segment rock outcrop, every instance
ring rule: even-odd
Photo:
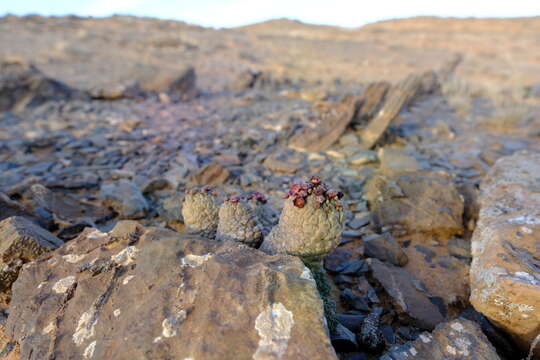
[[[526,352],[540,332],[540,153],[523,152],[499,159],[481,184],[480,204],[481,208],[478,222],[472,238],[472,254],[473,258],[470,272],[471,292],[470,300],[477,311],[481,312],[499,327],[511,334]],[[540,359],[540,346],[536,345],[535,357]]]
[[[109,234],[90,228],[46,259],[41,259],[26,266],[13,287],[13,296],[6,328],[6,333],[20,343],[21,357],[27,359],[61,358],[94,359],[277,359],[337,359],[329,340],[323,312],[323,305],[311,274],[298,258],[286,255],[271,256],[233,241],[217,242],[191,235],[153,228],[145,228],[132,221],[119,222]]]

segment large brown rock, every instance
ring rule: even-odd
[[[51,233],[35,224],[31,221],[23,217],[15,216],[6,219],[0,222],[0,292],[9,292],[12,284],[16,279],[23,264],[38,258],[42,254],[60,246],[64,243]]]
[[[270,256],[236,242],[216,242],[191,235],[153,228],[145,228],[134,222],[121,222],[108,234],[89,228],[49,258],[27,265],[14,285],[9,317],[6,327],[7,334],[20,343],[22,359],[41,359],[53,357],[61,359],[336,359],[324,322],[323,305],[311,274],[298,258],[285,255]]]
[[[498,360],[499,356],[477,324],[469,320],[459,318],[440,325],[431,333],[423,332],[416,341],[391,348],[389,352],[380,358],[382,360],[399,360],[404,359],[427,360],[445,360],[449,359],[472,360]]]
[[[471,302],[477,311],[481,312],[497,325],[507,331],[526,351],[534,338],[540,333],[540,153],[531,153],[523,152],[499,159],[481,184],[480,204],[481,208],[478,222],[472,238],[472,253],[473,259],[470,272],[471,290]],[[540,358],[540,346],[536,346],[536,358]]]
[[[445,172],[415,171],[385,176],[379,176],[372,179],[366,187],[366,195],[372,211],[373,221],[376,226],[384,230],[388,229],[395,233],[400,235],[418,233],[430,234],[444,237],[462,233],[463,229],[462,219],[464,206],[462,197],[456,189],[451,178]]]

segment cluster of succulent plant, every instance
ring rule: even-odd
[[[260,219],[264,218],[264,212],[257,209],[266,203],[267,199],[265,195],[259,192],[255,192],[244,198],[237,196],[225,198],[224,202],[219,204],[217,195],[210,186],[206,186],[202,188],[195,188],[187,191],[183,202],[182,213],[187,231],[211,239],[222,241],[237,241],[253,247],[258,247],[262,241],[264,233],[264,226]]]
[[[343,227],[344,213],[340,200],[344,194],[331,189],[316,176],[312,176],[307,182],[293,184],[285,196],[285,203],[277,224],[275,212],[268,205],[266,196],[259,192],[252,193],[246,197],[229,197],[219,206],[210,188],[187,192],[182,211],[187,228],[192,229],[204,236],[221,241],[231,240],[241,242],[253,247],[258,247],[269,255],[282,253],[300,257],[306,266],[311,270],[324,303],[326,317],[331,331],[335,326],[335,304],[330,297],[330,283],[322,266],[323,257],[339,244]]]
[[[243,198],[237,196],[228,198],[219,206],[215,192],[209,187],[187,191],[182,212],[188,231],[199,234],[211,239],[240,241],[254,247],[258,246],[265,237],[260,249],[271,254],[284,253],[301,257],[307,263],[322,261],[322,257],[338,245],[342,231],[344,215],[340,200],[344,194],[331,189],[316,176],[312,176],[307,182],[293,184],[285,196],[286,200],[279,221],[275,226],[275,212],[267,205],[268,198],[260,192],[254,192]]]

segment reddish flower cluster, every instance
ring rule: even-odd
[[[268,201],[267,196],[260,192],[256,191],[247,196],[247,200],[252,200],[252,199],[256,200],[256,201],[264,204],[265,203]]]
[[[234,204],[239,202],[240,201],[240,197],[236,196],[234,197],[227,198],[224,200],[231,203],[235,203]]]
[[[322,205],[325,201],[335,199],[340,199],[343,197],[343,193],[334,191],[328,188],[326,184],[324,184],[318,176],[312,176],[308,182],[304,183],[296,183],[291,186],[290,189],[284,198],[292,197],[294,205],[299,208],[303,208],[305,206],[308,195],[314,195],[318,206]],[[342,206],[340,202],[336,200],[335,205],[339,210]]]

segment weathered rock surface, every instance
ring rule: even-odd
[[[444,173],[425,171],[407,172],[395,175],[375,177],[367,186],[366,195],[371,207],[373,219],[376,226],[382,228],[387,228],[399,234],[423,233],[444,236],[449,236],[463,232],[462,218],[463,214],[463,199],[454,186],[452,181],[448,175]]]
[[[0,222],[0,291],[5,292],[9,292],[12,284],[17,278],[19,271],[23,264],[36,259],[42,254],[61,246],[63,242],[45,229],[41,228],[29,220],[23,217],[15,216],[6,219]]]
[[[472,360],[498,360],[499,356],[478,325],[471,321],[461,318],[440,325],[431,333],[423,332],[416,341],[396,346],[390,349],[389,352],[380,358],[382,360],[403,360],[407,359],[424,360],[445,360],[449,359]]]
[[[483,181],[481,187],[480,204],[481,208],[478,222],[472,238],[472,253],[473,259],[470,272],[471,290],[471,302],[476,309],[484,314],[498,326],[510,333],[523,349],[527,350],[532,341],[540,332],[540,153],[521,152],[498,160]],[[540,358],[540,346],[536,346],[535,358]]]
[[[216,242],[190,235],[152,228],[145,228],[134,222],[120,222],[109,234],[89,229],[57,251],[48,259],[39,260],[25,267],[14,287],[6,333],[21,344],[21,356],[25,359],[63,358],[92,359],[187,359],[337,359],[329,339],[324,321],[323,306],[311,274],[298,258],[285,255],[270,256],[235,242]]]
[[[386,292],[390,297],[397,310],[410,319],[411,323],[416,326],[423,329],[430,330],[445,319],[439,309],[430,299],[427,294],[416,287],[413,281],[415,280],[413,275],[403,268],[385,264],[376,259],[369,259],[368,263],[370,267],[373,278],[383,286]]]

